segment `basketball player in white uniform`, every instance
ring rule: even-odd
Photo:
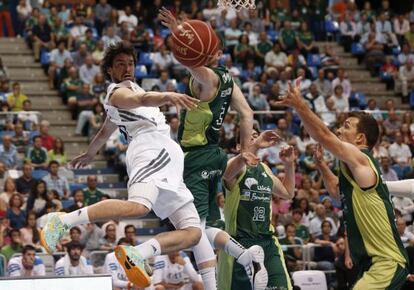
[[[119,128],[129,142],[126,158],[127,171],[129,176],[127,201],[115,199],[106,200],[68,214],[51,213],[48,217],[48,221],[41,233],[41,243],[49,253],[56,251],[56,245],[64,233],[73,226],[105,220],[144,216],[152,209],[162,219],[169,218],[177,230],[160,234],[138,246],[116,246],[115,255],[124,269],[129,281],[141,287],[147,287],[150,283],[150,278],[145,270],[144,260],[154,256],[191,247],[198,243],[201,235],[200,220],[193,202],[193,197],[182,181],[184,156],[181,147],[170,138],[168,125],[158,107],[165,104],[185,107],[190,109],[196,106],[198,101],[182,94],[172,93],[146,92],[133,81],[136,59],[134,48],[121,42],[108,48],[103,59],[103,70],[113,83],[109,86],[104,105],[107,115],[102,127],[89,145],[87,152],[80,155],[71,162],[74,167],[84,166],[91,162],[96,154],[115,130]]]

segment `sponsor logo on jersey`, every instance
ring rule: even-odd
[[[247,177],[244,183],[244,184],[247,188],[251,189],[253,185],[258,185],[258,181],[254,178],[249,177],[248,179]]]
[[[271,190],[270,186],[266,186],[258,185],[257,188],[257,190],[261,191],[265,191],[270,193],[271,191]]]
[[[255,201],[270,202],[271,197],[270,196],[266,196],[259,193],[253,192],[251,196],[251,201]]]
[[[242,201],[248,201],[250,200],[251,192],[246,190],[244,190],[241,192],[240,199]]]
[[[216,170],[210,170],[212,171],[203,170],[201,173],[201,178],[204,179],[209,179],[217,176],[221,176],[222,174],[222,170],[218,170],[220,169]]]

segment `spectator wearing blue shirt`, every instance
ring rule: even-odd
[[[53,160],[49,162],[49,174],[44,177],[43,179],[46,183],[48,189],[51,190],[56,190],[61,198],[68,199],[70,193],[68,180],[63,176],[59,176],[59,173],[58,175],[60,165],[58,161],[54,160]]]
[[[2,139],[3,143],[0,147],[0,161],[2,161],[6,165],[8,169],[15,169],[18,165],[17,151],[16,147],[12,143],[12,137],[8,135],[4,135]]]

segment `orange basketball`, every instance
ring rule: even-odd
[[[173,48],[172,47],[173,53],[176,59],[185,66],[190,67],[197,67],[205,65],[216,52],[217,53],[219,41],[216,34],[209,24],[198,20],[190,20],[181,24],[172,32]]]

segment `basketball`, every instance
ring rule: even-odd
[[[175,57],[182,65],[189,67],[197,67],[205,65],[216,52],[217,52],[219,41],[216,34],[209,24],[198,20],[189,20],[177,26],[177,28],[172,32],[173,48],[172,50]]]

